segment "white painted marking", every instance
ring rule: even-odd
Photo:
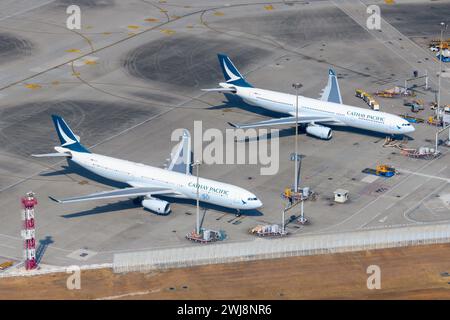
[[[378,179],[380,177],[373,175],[368,175],[362,179],[360,180],[363,182],[368,183],[372,183]]]
[[[423,173],[413,172],[408,170],[402,169],[396,169],[397,171],[409,174],[420,176],[428,178],[443,180],[443,181],[450,182],[450,178],[446,178],[432,175],[425,174]]]
[[[50,0],[40,4],[33,7],[28,7],[27,9],[8,15],[9,16],[0,17],[0,21],[16,16],[41,7],[51,3],[57,0]],[[32,0],[34,1],[36,0]]]

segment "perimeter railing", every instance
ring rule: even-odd
[[[342,233],[324,234],[316,234],[274,239],[264,239],[258,238],[251,241],[228,243],[218,243],[205,245],[199,244],[188,247],[164,249],[137,252],[119,253],[114,255],[113,264],[113,270],[118,273],[134,271],[145,271],[157,269],[188,267],[209,264],[229,263],[233,262],[280,258],[294,256],[302,256],[377,249],[444,243],[450,242],[450,224],[438,224],[373,230],[355,231]]]

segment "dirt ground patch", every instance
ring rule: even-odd
[[[3,299],[194,299],[450,299],[450,276],[444,276],[443,272],[450,272],[450,244],[441,245],[410,247],[313,256],[298,257],[204,266],[143,273],[114,274],[110,269],[85,271],[81,272],[81,290],[68,290],[66,286],[67,274],[56,274],[34,277],[8,278],[0,279],[0,294]],[[368,290],[366,284],[368,276],[366,270],[369,265],[378,265],[381,269],[381,290]]]

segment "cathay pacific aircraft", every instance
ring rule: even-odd
[[[127,188],[62,199],[50,198],[60,203],[64,203],[117,198],[137,198],[143,207],[161,215],[167,215],[171,211],[169,202],[153,197],[162,196],[187,199],[197,199],[197,177],[191,174],[191,140],[189,131],[185,129],[180,143],[176,146],[176,152],[172,154],[168,167],[164,169],[92,153],[80,143],[80,138],[74,134],[62,117],[52,115],[53,121],[62,146],[55,146],[56,153],[32,155],[36,157],[65,157],[92,172],[108,179],[128,184]],[[240,210],[256,209],[262,207],[262,202],[252,193],[242,188],[229,184],[202,178],[199,178],[198,188],[200,201],[224,207],[236,209],[238,214]]]
[[[298,96],[298,123],[306,126],[306,133],[319,138],[329,140],[332,136],[332,130],[325,125],[346,126],[393,135],[412,133],[415,129],[409,122],[402,118],[392,114],[350,106],[343,104],[341,95],[336,75],[334,71],[330,69],[328,83],[324,89],[320,100],[302,96]],[[254,105],[269,110],[288,115],[287,117],[279,118],[244,124],[230,124],[238,128],[248,128],[279,125],[291,125],[296,123],[296,95],[256,88],[249,84],[226,55],[219,54],[218,58],[226,81],[219,84],[221,88],[203,89],[205,91],[228,93],[237,95],[250,105]]]

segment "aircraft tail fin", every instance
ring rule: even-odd
[[[184,129],[181,141],[178,145],[174,147],[167,170],[175,171],[186,174],[191,174],[191,139],[189,131],[186,129]]]
[[[234,65],[231,60],[227,55],[223,54],[218,54],[218,57],[221,68],[226,82],[237,86],[244,87],[254,87],[249,83],[248,83],[242,75]]]
[[[64,120],[63,118],[57,115],[52,115],[53,122],[59,138],[61,143],[61,146],[75,152],[90,153],[80,142],[80,138],[76,135],[73,132]]]
[[[342,104],[342,98],[337,78],[336,74],[333,69],[329,69],[329,73],[327,86],[324,88],[321,96],[321,100],[324,101],[332,102]]]

